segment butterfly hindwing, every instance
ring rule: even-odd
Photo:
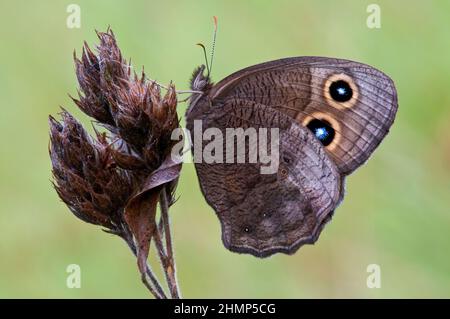
[[[250,253],[261,258],[277,252],[294,253],[302,244],[315,242],[324,224],[331,216],[343,193],[343,179],[338,172],[336,166],[326,154],[322,146],[307,129],[299,125],[288,116],[264,105],[241,100],[229,100],[226,104],[213,106],[201,117],[203,132],[210,128],[219,129],[224,138],[223,153],[229,152],[229,145],[233,144],[235,151],[232,163],[208,163],[204,161],[195,165],[202,191],[207,201],[215,210],[221,222],[222,228],[222,238],[225,246],[233,251]],[[258,132],[260,128],[267,129],[267,144],[270,145],[272,136],[270,129],[278,130],[279,154],[273,158],[278,162],[276,171],[271,174],[261,174],[261,166],[266,166],[260,162],[248,163],[251,147],[247,141],[245,145],[246,163],[237,163],[237,139],[233,136],[227,135],[227,130],[232,128],[253,129]],[[202,149],[207,149],[210,140],[203,141]]]

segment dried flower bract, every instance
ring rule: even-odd
[[[102,226],[108,231],[125,239],[138,258],[138,264],[145,284],[156,297],[163,298],[165,294],[148,266],[147,261],[151,238],[157,240],[159,254],[162,261],[171,274],[167,279],[172,297],[179,297],[175,277],[172,270],[174,266],[172,251],[161,244],[161,236],[170,236],[168,215],[161,213],[160,228],[156,219],[157,202],[163,208],[168,208],[173,201],[173,195],[181,167],[181,163],[171,159],[171,150],[175,142],[171,138],[172,131],[180,125],[176,110],[177,98],[174,84],[169,84],[166,94],[162,95],[160,85],[147,79],[143,71],[140,75],[132,71],[131,65],[123,58],[112,30],[106,32],[97,32],[100,42],[95,52],[85,43],[80,58],[74,57],[79,88],[78,97],[72,99],[83,112],[96,121],[95,136],[90,136],[78,121],[66,110],[62,110],[60,122],[50,115],[50,144],[49,148],[54,179],[54,186],[60,198],[69,208],[75,216],[86,222]]]

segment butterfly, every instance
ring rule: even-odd
[[[213,84],[203,65],[194,71],[190,87],[195,93],[191,96],[186,116],[187,128],[192,132],[196,122],[201,124],[201,133],[212,127],[226,135],[227,129],[278,129],[278,169],[270,174],[261,174],[262,162],[213,162],[197,161],[195,165],[202,193],[220,220],[224,246],[231,251],[251,254],[258,257],[266,257],[276,253],[294,254],[302,245],[314,243],[344,197],[345,178],[365,162],[385,137],[394,121],[398,106],[396,89],[392,80],[382,72],[368,65],[343,59],[320,57],[293,57],[263,63],[240,70]],[[193,150],[197,147],[205,148],[209,142],[203,139],[196,142],[194,137]],[[252,147],[252,142],[246,139],[245,146]],[[243,154],[249,157],[249,150],[245,149]]]

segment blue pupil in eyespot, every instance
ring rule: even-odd
[[[337,88],[337,90],[339,95],[343,95],[347,94],[347,89],[343,87],[341,87]]]
[[[353,92],[351,87],[350,86],[348,82],[341,80],[339,80],[332,83],[329,88],[329,92],[331,96],[335,101],[340,102],[344,102],[348,101],[352,98]]]
[[[328,132],[326,128],[322,127],[315,129],[315,136],[320,140],[324,140],[328,136]]]
[[[335,132],[332,126],[326,121],[322,120],[315,119],[311,121],[310,121],[307,126],[312,132],[319,141],[325,146],[329,145],[333,140],[335,135]]]

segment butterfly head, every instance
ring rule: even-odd
[[[209,75],[204,76],[205,67],[206,69],[205,65],[201,65],[194,70],[190,83],[190,86],[191,90],[196,91],[201,91],[205,93],[209,90],[212,86],[213,85],[209,76]]]

